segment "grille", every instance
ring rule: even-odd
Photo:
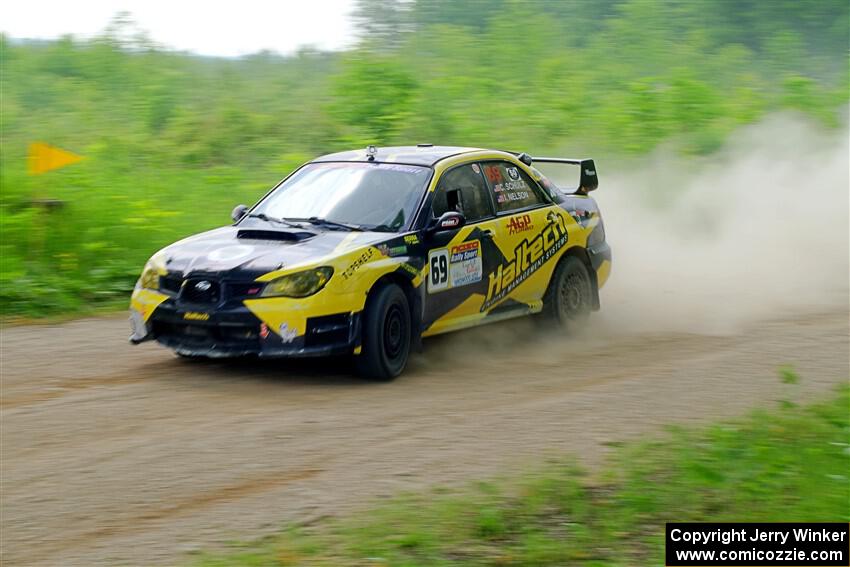
[[[225,282],[221,283],[201,277],[192,278],[187,281],[184,288],[182,278],[174,276],[160,276],[160,290],[173,295],[179,295],[180,299],[186,302],[203,304],[218,303],[220,299],[252,298],[259,297],[265,284],[254,282]],[[196,284],[203,281],[210,282],[210,288],[206,290],[197,290]]]
[[[213,304],[218,303],[221,297],[220,290],[220,285],[217,281],[201,278],[192,278],[186,280],[182,287],[179,298],[188,303],[205,304]]]
[[[259,348],[259,330],[257,325],[229,324],[220,324],[216,325],[188,323],[183,322],[179,323],[164,321],[153,321],[153,332],[158,339],[189,346],[213,346],[237,348]]]

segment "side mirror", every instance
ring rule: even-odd
[[[464,215],[456,211],[445,211],[439,218],[432,221],[426,229],[426,234],[433,235],[442,232],[456,230],[462,228],[466,223]]]
[[[238,205],[232,210],[231,217],[234,223],[238,222],[240,220],[248,213],[249,207],[243,204]]]

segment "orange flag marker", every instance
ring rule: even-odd
[[[28,172],[32,175],[37,175],[75,163],[83,159],[83,157],[73,153],[43,142],[34,142],[29,145],[28,154]]]

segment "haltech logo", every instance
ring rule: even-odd
[[[208,313],[198,312],[186,312],[183,316],[184,319],[187,320],[206,321],[210,319],[210,315]]]
[[[515,234],[533,229],[532,220],[530,214],[523,214],[525,215],[511,217],[508,222],[507,227],[509,234]]]
[[[506,263],[500,264],[496,270],[489,274],[489,282],[487,295],[480,309],[482,313],[503,299],[538,269],[568,242],[568,234],[564,216],[554,211],[547,216],[547,225],[534,237],[530,240],[526,238],[514,249],[514,257]]]

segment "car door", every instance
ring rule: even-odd
[[[446,211],[455,210],[465,215],[466,223],[462,228],[437,234],[427,239],[428,255],[426,265],[426,285],[423,312],[424,334],[426,335],[473,324],[484,316],[481,306],[487,287],[486,275],[502,261],[498,248],[494,242],[497,226],[493,203],[480,166],[476,161],[453,166],[442,174],[434,191],[429,218],[436,219]]]
[[[480,166],[487,182],[495,210],[496,217],[494,241],[505,261],[487,276],[489,286],[481,309],[493,314],[503,311],[517,310],[536,311],[542,307],[542,300],[561,251],[567,244],[570,220],[541,188],[519,165],[503,160],[483,161]]]

